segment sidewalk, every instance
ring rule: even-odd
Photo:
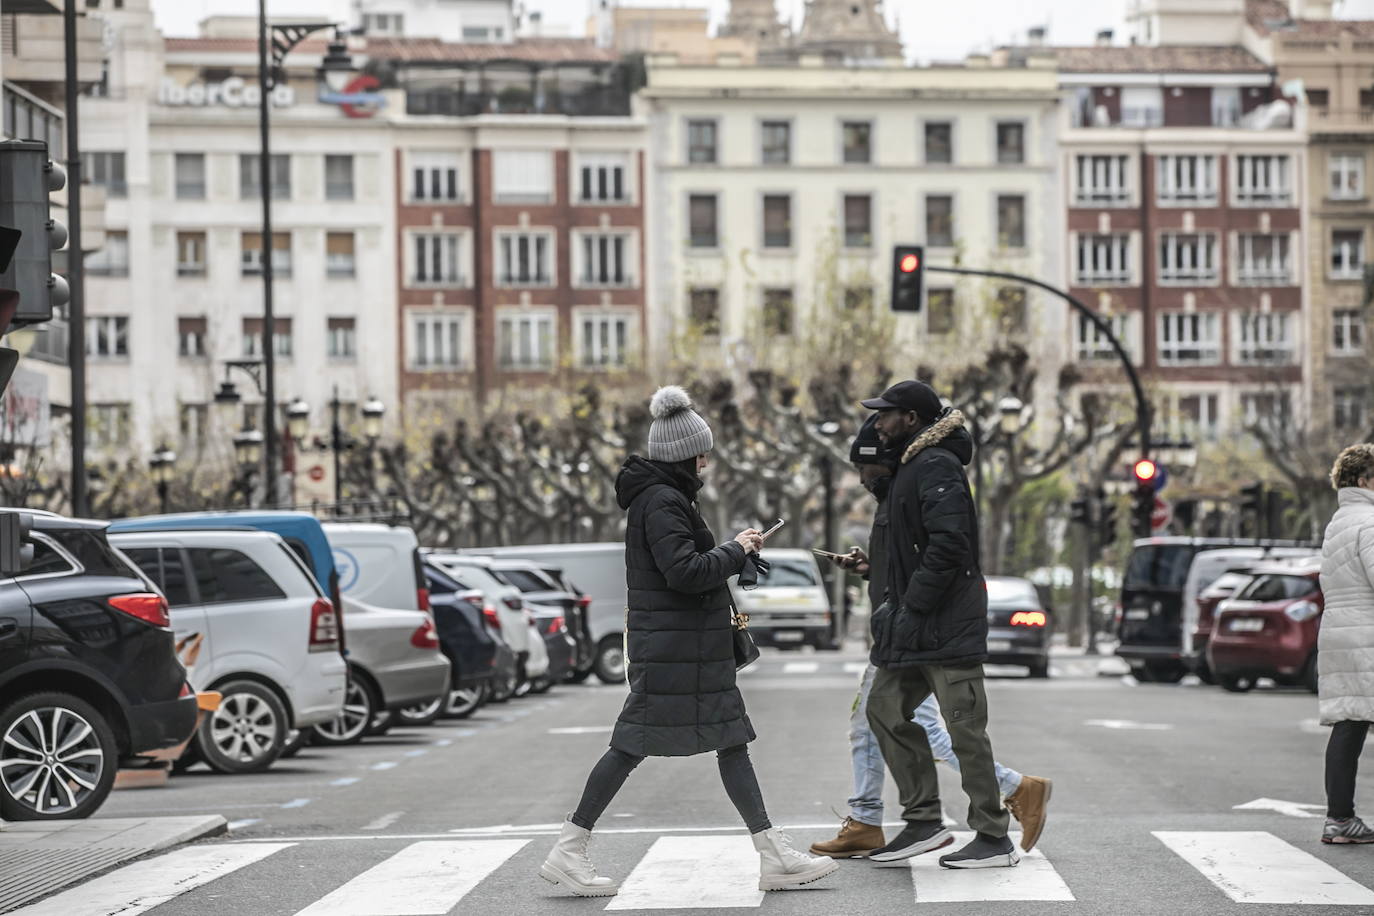
[[[1113,654],[1117,644],[1116,639],[1098,639],[1098,655],[1087,655],[1082,647],[1068,647],[1062,634],[1057,634],[1051,646],[1051,670],[1078,676],[1088,676],[1115,677],[1127,675],[1130,670],[1126,662]]]
[[[138,857],[225,832],[227,824],[223,816],[203,816],[131,818],[96,818],[81,820],[6,822],[0,832],[0,914]]]

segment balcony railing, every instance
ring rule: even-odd
[[[630,112],[630,95],[615,87],[588,87],[575,91],[562,91],[548,87],[535,94],[524,88],[510,88],[494,92],[472,93],[450,88],[408,89],[406,93],[406,112],[412,115],[437,115],[467,117],[490,114],[519,114],[585,116],[628,116]]]

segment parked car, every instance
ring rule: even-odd
[[[1258,565],[1252,569],[1253,579],[1219,607],[1216,624],[1207,648],[1207,660],[1217,682],[1228,691],[1243,692],[1252,689],[1259,678],[1268,677],[1283,685],[1301,685],[1317,691],[1317,638],[1324,602],[1319,581],[1320,557],[1293,562]]]
[[[1231,569],[1224,573],[1199,593],[1196,600],[1196,615],[1190,643],[1185,646],[1191,652],[1192,668],[1204,683],[1215,684],[1215,679],[1206,659],[1206,650],[1215,625],[1215,616],[1219,605],[1251,580],[1251,576],[1246,569]]]
[[[190,737],[196,725],[197,702],[175,653],[166,602],[151,582],[107,540],[105,524],[32,511],[21,516],[29,526],[20,568],[0,570],[0,775],[0,818],[17,821],[88,817],[102,805],[111,790],[121,760],[143,753],[175,747]]]
[[[524,676],[516,688],[514,696],[522,696],[534,690],[548,677],[551,667],[551,659],[548,647],[539,630],[533,612],[525,607],[524,612],[529,651],[525,665]]]
[[[988,662],[993,664],[1025,666],[1031,678],[1045,678],[1049,676],[1049,653],[1054,627],[1054,614],[1033,583],[1026,579],[1013,577],[987,576],[986,580],[988,599]]]
[[[523,596],[519,589],[502,581],[491,572],[489,558],[448,552],[433,551],[424,555],[465,587],[480,590],[497,615],[502,635],[517,655],[517,686],[536,675],[531,669],[532,642],[541,640],[532,640]]]
[[[814,555],[806,550],[784,548],[763,550],[761,556],[770,566],[769,572],[760,578],[757,588],[747,590],[740,587],[734,577],[729,582],[736,608],[749,617],[748,627],[758,644],[791,647],[810,645],[818,649],[833,647],[830,602]]]
[[[114,534],[109,538],[156,583],[169,602],[172,629],[179,639],[199,633],[203,640],[193,671],[194,687],[222,693],[220,707],[204,718],[188,754],[222,773],[258,772],[270,766],[285,749],[288,733],[327,722],[340,715],[347,682],[347,666],[339,650],[337,613],[300,557],[275,533],[251,530],[188,530]]]
[[[494,558],[489,568],[499,579],[520,589],[549,655],[550,661],[549,671],[534,682],[533,692],[543,693],[572,674],[577,660],[578,646],[572,635],[573,628],[581,629],[576,622],[584,617],[583,596],[568,590],[537,564],[527,560]],[[589,640],[586,654],[590,656]]]
[[[422,566],[431,607],[442,650],[450,662],[450,690],[440,714],[459,718],[468,716],[481,705],[495,675],[498,645],[501,640],[499,633],[491,629],[484,618],[484,597],[479,590],[466,589],[433,563],[425,562]]]

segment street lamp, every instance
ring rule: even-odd
[[[254,428],[250,427],[241,430],[234,436],[233,441],[236,459],[241,466],[250,467],[257,464],[262,455],[264,438],[262,432]]]
[[[150,459],[150,468],[157,487],[160,503],[160,512],[165,515],[168,511],[168,490],[174,471],[174,465],[177,457],[174,451],[164,442],[159,445]]]
[[[1010,436],[1015,434],[1020,428],[1022,414],[1025,406],[1021,400],[1011,394],[1000,400],[998,405],[999,417],[999,428],[1004,435]]]
[[[361,412],[363,419],[363,434],[370,440],[376,440],[381,436],[382,428],[382,421],[385,410],[384,404],[375,397],[371,397],[361,406]]]
[[[309,405],[302,398],[296,397],[286,409],[288,435],[299,442],[303,441],[309,433]]]

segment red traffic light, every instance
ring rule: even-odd
[[[1134,466],[1134,473],[1137,480],[1141,483],[1148,483],[1153,482],[1157,474],[1157,467],[1155,463],[1148,459],[1140,459]]]
[[[911,273],[917,270],[920,265],[920,259],[915,253],[909,253],[902,257],[899,263],[899,270],[903,273]]]

